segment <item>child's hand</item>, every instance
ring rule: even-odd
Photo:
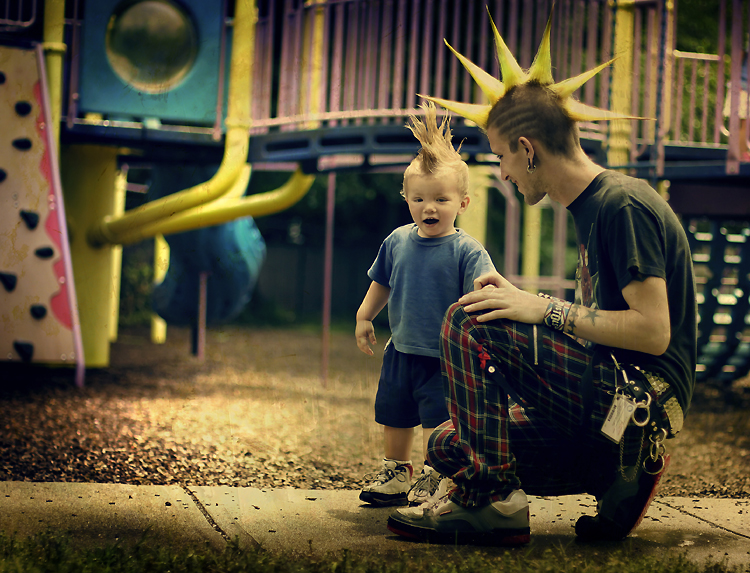
[[[372,322],[365,320],[359,320],[356,322],[355,335],[358,347],[364,353],[370,356],[375,355],[369,344],[376,345],[376,339]]]

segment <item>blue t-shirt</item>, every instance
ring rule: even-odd
[[[434,239],[419,237],[417,225],[412,223],[395,229],[384,241],[374,263],[367,273],[370,279],[390,289],[388,304],[389,321],[394,347],[402,353],[439,357],[439,341],[441,324],[446,310],[464,294],[473,290],[473,280],[479,276],[495,269],[489,254],[479,242],[460,229],[448,236]]]

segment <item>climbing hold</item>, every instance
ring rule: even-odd
[[[11,292],[14,290],[17,283],[17,279],[16,275],[9,273],[0,273],[0,283],[2,283],[7,292]]]
[[[6,77],[4,73],[2,72],[0,72],[0,85],[4,84],[6,80]]]
[[[4,169],[0,169],[0,183],[2,183],[7,178],[7,174]]]
[[[32,316],[36,319],[40,320],[46,316],[47,310],[45,306],[37,304],[31,305],[30,310]]]
[[[26,138],[20,138],[13,140],[12,145],[17,149],[21,151],[27,151],[32,148],[32,143],[30,139]]]
[[[39,214],[35,212],[31,211],[21,210],[20,215],[26,224],[29,230],[34,230],[38,226],[39,220]]]
[[[50,247],[41,247],[35,250],[36,256],[42,259],[50,259],[54,254],[54,250]]]
[[[34,348],[33,344],[25,342],[14,341],[13,346],[23,362],[30,362],[33,356]]]
[[[24,117],[30,114],[32,110],[32,107],[30,103],[25,101],[15,103],[15,110],[18,115]]]

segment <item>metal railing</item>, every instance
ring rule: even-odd
[[[419,94],[480,103],[483,97],[471,78],[443,42],[444,37],[458,51],[497,77],[499,73],[487,9],[520,65],[529,67],[538,47],[551,6],[549,1],[526,2],[519,0],[336,0],[318,3],[295,0],[271,0],[260,7],[256,49],[261,63],[256,69],[252,107],[253,131],[260,134],[274,129],[297,130],[325,124],[331,126],[401,122],[420,105]],[[552,33],[554,66],[558,80],[575,75],[609,58],[611,53],[612,14],[606,3],[596,0],[559,0],[556,5]],[[608,69],[582,88],[578,98],[590,104],[608,106],[610,73]],[[602,128],[592,124],[581,126],[599,138]]]
[[[35,23],[37,15],[37,4],[36,0],[0,0],[0,32],[5,31],[13,31],[30,27]]]
[[[664,144],[688,150],[721,151],[713,156],[726,163],[726,173],[738,173],[738,160],[730,144],[730,124],[738,115],[741,103],[738,89],[733,96],[727,90],[731,84],[739,85],[743,55],[743,40],[750,29],[750,20],[742,16],[748,12],[748,0],[721,0],[711,7],[718,22],[716,54],[679,51],[675,49],[678,31],[663,19],[661,3],[653,3],[637,14],[634,38],[634,46],[633,109],[633,114],[659,118],[659,128],[656,134],[653,123],[634,122],[631,134],[631,161],[635,162],[649,144],[658,147],[658,175],[663,174]],[[659,58],[657,36],[661,34],[664,45],[663,58]],[[655,96],[659,87],[663,92],[661,104],[658,108]],[[735,132],[740,128],[738,120]]]

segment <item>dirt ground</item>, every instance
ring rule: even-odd
[[[170,327],[166,345],[151,345],[147,329],[121,329],[119,340],[112,345],[110,368],[88,371],[84,389],[74,388],[70,372],[8,368],[5,362],[0,385],[0,480],[57,481],[141,484],[220,485],[324,489],[361,487],[363,475],[376,469],[381,457],[381,430],[373,421],[373,404],[380,366],[379,357],[369,358],[357,350],[352,333],[332,333],[330,343],[329,374],[325,384],[321,377],[322,336],[316,331],[231,327],[208,330],[206,358],[202,362],[190,354],[190,330]],[[750,498],[750,391],[740,384],[726,395],[711,386],[699,386],[682,434],[667,444],[673,461],[659,493],[669,495]],[[412,459],[421,460],[418,434]]]

